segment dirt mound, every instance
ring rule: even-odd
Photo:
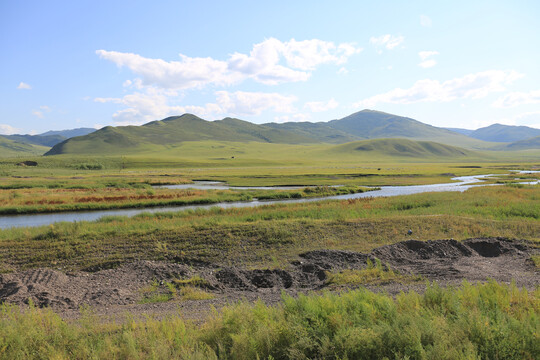
[[[501,281],[508,282],[514,279],[525,284],[538,284],[539,275],[534,266],[528,260],[533,253],[538,253],[538,249],[527,246],[525,243],[501,238],[487,238],[483,239],[471,239],[460,242],[453,240],[422,241],[411,240],[381,247],[373,250],[370,255],[388,263],[391,267],[399,271],[421,275],[431,280],[436,279],[443,279],[450,280],[455,279],[484,280],[491,278]]]
[[[99,308],[107,308],[111,306],[125,306],[137,303],[143,297],[142,290],[156,283],[161,285],[179,279],[189,283],[190,279],[199,279],[198,286],[225,299],[231,299],[239,293],[277,298],[282,290],[294,292],[324,288],[328,271],[340,271],[344,269],[363,269],[368,261],[377,259],[398,272],[419,275],[430,281],[450,282],[463,280],[481,281],[491,278],[502,282],[516,281],[517,285],[533,288],[539,284],[540,273],[530,259],[530,255],[539,253],[538,249],[521,242],[498,238],[482,239],[472,239],[461,242],[453,240],[422,241],[410,240],[378,248],[367,254],[335,250],[320,250],[307,252],[299,255],[299,260],[293,262],[285,269],[259,269],[251,270],[235,267],[220,267],[202,262],[171,263],[148,261],[140,261],[113,268],[108,264],[82,272],[67,274],[52,269],[36,269],[10,274],[0,274],[0,302],[26,304],[30,301],[41,307],[47,306],[57,309],[77,309],[84,304]],[[395,284],[398,292],[403,284]]]

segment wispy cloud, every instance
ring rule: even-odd
[[[397,36],[387,34],[376,37],[371,37],[369,41],[373,45],[381,47],[385,47],[386,49],[391,50],[395,48],[404,42],[405,38],[401,35]]]
[[[6,135],[10,135],[18,133],[22,132],[21,131],[21,129],[13,127],[13,126],[6,124],[0,124],[0,134]]]
[[[493,104],[494,107],[501,108],[509,108],[521,105],[532,104],[536,104],[540,103],[540,89],[535,91],[525,92],[514,92],[506,94],[496,100]]]
[[[508,71],[496,70],[491,70],[467,75],[462,77],[442,82],[437,80],[427,79],[417,81],[412,87],[405,89],[397,88],[390,91],[367,98],[354,104],[355,107],[372,107],[380,103],[407,104],[422,102],[446,102],[464,98],[475,99],[482,98],[494,92],[505,91],[505,86],[524,76],[513,70]]]
[[[421,59],[421,61],[418,65],[421,67],[425,68],[429,68],[434,66],[437,64],[436,60],[432,59],[431,57],[438,55],[440,53],[437,51],[422,51],[418,53]]]
[[[32,86],[26,83],[22,82],[21,81],[17,87],[17,89],[22,90],[31,90],[32,88]]]
[[[43,105],[38,108],[41,110],[32,110],[31,114],[32,113],[35,116],[39,118],[44,118],[44,114],[50,112],[51,110],[51,108],[49,106]]]

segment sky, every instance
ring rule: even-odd
[[[233,117],[256,123],[299,121],[317,122],[338,119],[364,109],[371,109],[409,117],[435,126],[474,129],[496,123],[540,127],[540,1],[528,1],[279,1],[135,1],[28,1],[0,0],[0,134],[28,133],[37,134],[50,130],[142,124],[170,116],[192,113],[208,120]]]

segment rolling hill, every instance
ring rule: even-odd
[[[58,135],[49,135],[45,136],[37,135],[21,135],[17,134],[15,135],[1,135],[4,137],[20,143],[24,143],[34,145],[39,145],[49,147],[51,147],[65,140],[66,138],[62,136]]]
[[[455,146],[459,146],[474,149],[485,149],[492,145],[448,130],[429,125],[410,118],[395,115],[372,110],[363,110],[340,119],[328,122],[327,125],[334,128],[363,139],[388,138],[405,138],[415,140],[433,141]]]
[[[0,134],[0,157],[13,157],[20,156],[37,155],[41,155],[45,153],[49,148],[44,146],[29,144],[11,139],[4,136]]]
[[[504,147],[508,150],[519,150],[536,149],[540,149],[540,136],[536,136],[536,137],[531,138],[514,142],[507,145]]]
[[[95,131],[97,130],[94,128],[75,128],[77,129],[60,130],[52,131],[48,131],[38,135],[41,136],[46,136],[57,135],[61,136],[65,139],[80,136],[86,135]]]
[[[473,149],[487,149],[493,144],[470,138],[452,131],[431,126],[412,119],[370,110],[363,110],[339,120],[334,120],[324,123],[286,123],[282,124],[272,123],[259,125],[233,118],[214,121],[206,121],[194,115],[186,114],[148,123],[141,126],[106,127],[84,136],[68,139],[54,146],[46,155],[67,154],[117,154],[142,153],[169,146],[174,146],[187,141],[214,141],[257,142],[283,144],[310,144],[329,143],[338,144],[365,139],[382,138],[407,138],[415,140],[433,141]]]
[[[478,129],[470,133],[468,136],[481,140],[493,142],[514,142],[529,139],[535,137],[540,136],[540,129],[537,129],[525,126],[514,126],[498,124],[494,124],[492,125]]]
[[[155,148],[182,143],[188,141],[206,141],[210,140],[223,141],[248,141],[291,144],[308,143],[318,142],[312,139],[292,132],[254,124],[249,122],[230,118],[211,122],[190,114],[185,114],[181,116],[170,117],[163,120],[151,122],[141,126],[106,127],[84,136],[72,138],[54,146],[46,155],[65,154],[109,154],[113,153],[118,154],[150,151]]]
[[[426,159],[437,158],[451,158],[451,159],[479,155],[474,151],[457,147],[429,141],[417,141],[406,139],[399,139],[393,138],[391,139],[372,139],[352,142],[336,146],[328,150],[330,152],[346,154],[368,155],[374,158],[389,157],[420,158]]]
[[[54,131],[48,131],[44,133],[37,135],[31,135],[27,134],[23,135],[19,134],[9,135],[1,135],[5,138],[13,140],[19,143],[21,143],[51,147],[67,139],[72,137],[86,135],[96,130],[92,128],[79,128],[77,129]]]

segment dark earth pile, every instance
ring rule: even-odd
[[[540,273],[531,259],[531,255],[539,253],[539,249],[526,242],[499,238],[471,239],[460,242],[453,240],[421,241],[411,240],[377,248],[368,254],[334,250],[319,250],[300,254],[298,260],[293,262],[285,269],[261,269],[251,270],[235,267],[224,267],[203,263],[169,263],[150,261],[142,261],[122,265],[116,268],[89,272],[66,273],[45,268],[0,275],[0,302],[23,304],[28,303],[30,298],[36,306],[49,306],[56,310],[78,309],[82,304],[96,308],[121,307],[136,303],[142,298],[141,289],[157,282],[161,284],[178,279],[189,279],[197,276],[204,280],[198,285],[219,298],[229,301],[240,298],[266,298],[278,299],[282,290],[294,293],[324,288],[328,271],[365,268],[368,258],[372,261],[378,259],[400,273],[419,275],[425,279],[445,284],[463,281],[484,281],[491,278],[500,282],[515,281],[517,285],[533,289],[539,284]],[[396,292],[405,288],[399,284],[389,284],[393,286],[385,291]]]

